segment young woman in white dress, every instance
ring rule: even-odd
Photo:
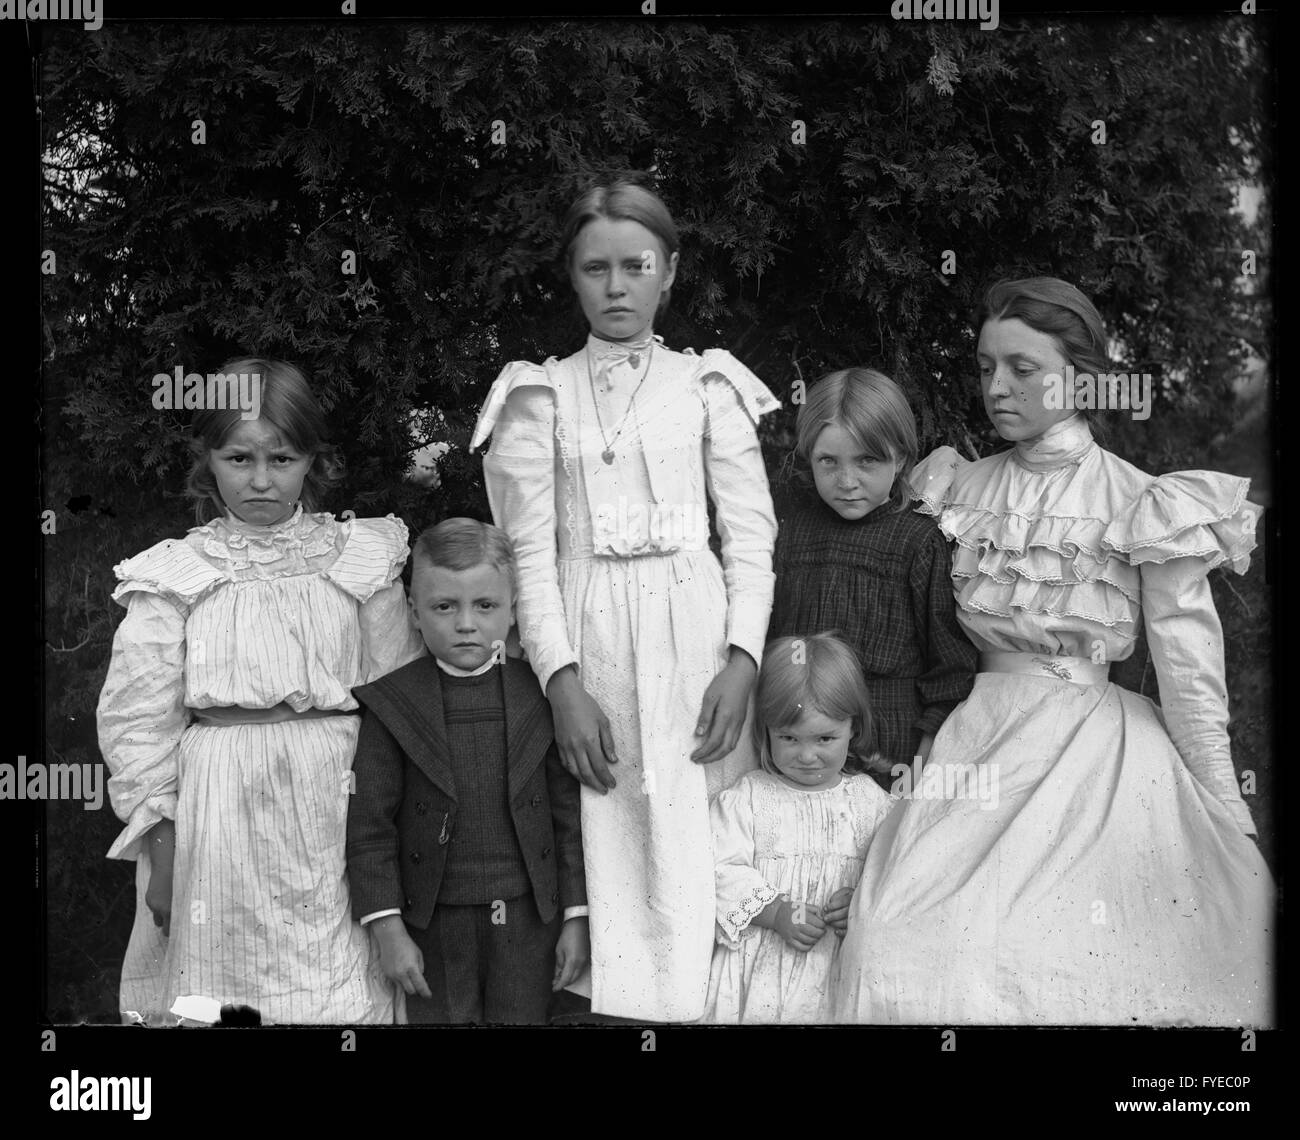
[[[247,358],[224,365],[221,372],[260,375],[260,416],[246,421],[238,408],[201,410],[194,419],[196,460],[187,483],[200,525],[180,540],[168,539],[116,566],[116,600],[125,607],[98,707],[99,743],[110,772],[110,799],[125,827],[108,856],[137,861],[137,915],[123,964],[120,997],[123,1019],[168,1024],[177,997],[197,996],[258,1009],[264,1023],[391,1022],[394,997],[350,908],[344,860],[345,828],[359,718],[351,689],[414,659],[423,648],[409,617],[399,575],[408,553],[406,527],[393,517],[342,522],[316,510],[337,469],[319,405],[299,370],[280,361]]]
[[[1095,307],[1074,286],[1048,277],[994,284],[978,313],[978,360],[986,412],[1011,449],[971,463],[942,447],[914,469],[912,485],[955,545],[952,574],[959,619],[981,654],[975,689],[942,725],[920,784],[891,814],[873,842],[850,913],[837,990],[838,1015],[853,1022],[1264,1025],[1272,1022],[1271,963],[1274,888],[1230,759],[1222,634],[1206,573],[1221,564],[1245,572],[1258,510],[1246,501],[1248,480],[1203,470],[1151,476],[1096,445],[1085,416],[1050,396],[1071,375],[1082,386],[1109,372],[1105,332]],[[1131,655],[1142,617],[1159,684],[1161,705],[1108,681],[1109,664]]]
[[[483,467],[494,520],[512,536],[519,560],[519,638],[553,707],[557,744],[567,766],[583,781],[582,816],[591,944],[590,993],[592,1013],[639,1020],[692,1021],[705,1009],[715,909],[708,798],[757,763],[743,727],[771,608],[776,526],[755,424],[779,403],[756,377],[727,351],[675,352],[652,334],[655,316],[667,299],[678,265],[678,238],[670,214],[654,193],[626,182],[593,189],[576,201],[562,225],[564,265],[591,330],[586,345],[567,358],[507,364],[489,392],[470,446],[493,439]],[[709,550],[708,500],[715,506],[722,562]]]

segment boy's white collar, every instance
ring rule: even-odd
[[[482,675],[498,663],[495,651],[484,664],[475,670],[465,670],[434,657],[437,665],[442,671],[452,676],[461,677],[468,677]]]

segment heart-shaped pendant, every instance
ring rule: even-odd
[[[601,456],[605,464],[612,464],[614,459],[614,454],[612,449],[607,449],[601,452]]]

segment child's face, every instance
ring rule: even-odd
[[[287,442],[273,424],[261,419],[240,421],[227,437],[222,446],[209,451],[208,462],[222,499],[230,513],[243,522],[255,525],[274,525],[289,518],[301,494],[303,485],[312,463],[312,456],[300,453]]]
[[[841,780],[841,774],[846,762],[853,731],[852,719],[832,719],[813,709],[807,709],[794,725],[769,728],[769,747],[774,765],[787,781],[799,787],[817,789],[837,787]]]
[[[981,330],[977,350],[983,400],[990,420],[1002,439],[1015,442],[1036,439],[1052,426],[1074,414],[1073,409],[1048,407],[1047,393],[1052,390],[1045,382],[1045,377],[1054,374],[1064,379],[1067,360],[1054,337],[1036,330],[1018,319],[988,320]]]
[[[850,433],[838,424],[829,424],[819,433],[811,451],[810,460],[818,495],[842,518],[852,521],[862,518],[888,500],[901,465],[900,461],[892,457],[874,458],[866,455]]]
[[[612,342],[640,339],[650,331],[661,295],[674,281],[678,254],[667,257],[657,237],[641,223],[625,219],[595,218],[580,231],[571,249],[568,273],[592,332]]]
[[[479,669],[500,645],[503,654],[507,636],[514,619],[510,579],[504,572],[487,563],[458,571],[417,561],[412,573],[410,606],[429,652],[443,662],[467,670]]]

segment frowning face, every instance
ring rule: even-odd
[[[809,457],[818,495],[843,518],[852,521],[862,518],[888,501],[902,462],[891,456],[875,456],[865,453],[855,437],[842,426],[833,423],[827,425],[817,436]]]
[[[275,425],[261,419],[239,421],[222,444],[209,453],[208,462],[222,500],[230,513],[243,522],[255,525],[274,525],[289,518],[301,494],[313,457],[301,453],[289,443]]]

